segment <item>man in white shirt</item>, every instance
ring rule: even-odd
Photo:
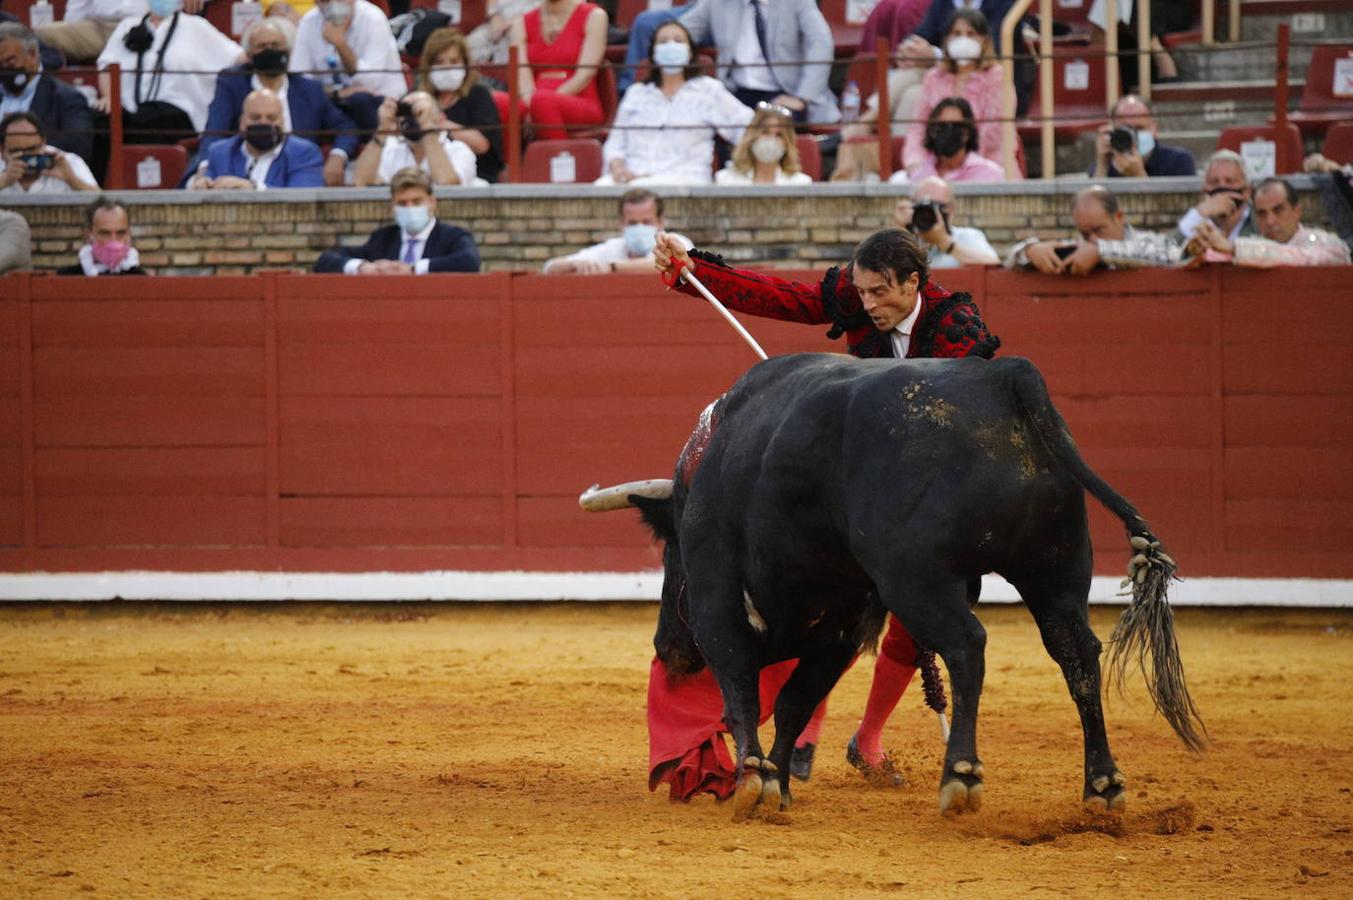
[[[325,82],[335,103],[365,134],[377,128],[379,107],[383,98],[397,98],[407,90],[398,49],[386,16],[379,8],[366,0],[316,0],[315,8],[301,18],[290,60],[290,70],[301,74],[312,73]]]
[[[620,198],[619,209],[621,235],[565,256],[550,259],[543,266],[542,273],[549,275],[620,273],[651,273],[654,263],[653,252],[658,231],[666,231],[662,199],[651,191],[644,189],[632,189]],[[694,246],[686,236],[667,231],[669,237],[682,243],[687,251]]]
[[[982,231],[973,227],[952,226],[955,208],[952,187],[940,176],[930,176],[915,183],[912,188],[912,197],[899,200],[892,216],[895,227],[912,230],[928,248],[928,265],[930,269],[956,268],[965,265],[999,265],[1000,258]]]
[[[9,114],[0,120],[0,139],[3,143],[3,158],[0,163],[0,193],[66,193],[80,191],[98,191],[99,187],[88,167],[80,157],[47,144],[41,125],[32,113],[21,112]]]
[[[1183,245],[1192,239],[1200,224],[1206,220],[1211,220],[1228,240],[1257,234],[1250,211],[1251,191],[1242,157],[1233,151],[1223,149],[1216,152],[1208,159],[1205,170],[1201,201],[1180,218],[1174,240]]]
[[[68,0],[62,22],[34,27],[39,39],[62,52],[69,64],[89,63],[97,58],[120,21],[126,17],[143,15],[147,9],[144,0]],[[189,12],[199,12],[205,0],[185,0],[184,9]]]
[[[359,155],[354,170],[354,183],[358,186],[392,183],[393,175],[406,168],[416,168],[428,173],[434,185],[473,185],[476,181],[477,158],[469,146],[448,136],[449,122],[431,94],[414,90],[398,101],[387,96],[382,102],[378,114],[378,133],[368,142]]]

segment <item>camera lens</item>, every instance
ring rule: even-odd
[[[919,232],[928,231],[934,227],[937,221],[937,213],[935,205],[931,203],[917,204],[913,212],[912,223],[915,230]]]
[[[1110,145],[1113,150],[1117,152],[1127,152],[1134,148],[1136,142],[1134,132],[1130,128],[1119,126],[1113,129],[1110,134]]]

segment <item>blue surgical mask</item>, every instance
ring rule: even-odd
[[[182,6],[182,0],[148,0],[148,7],[151,14],[162,18],[171,16],[181,10]]]
[[[691,49],[689,45],[680,41],[664,41],[655,45],[653,52],[653,60],[666,74],[674,74],[680,71],[689,64],[691,57]]]
[[[1149,131],[1145,129],[1138,129],[1136,132],[1136,143],[1138,152],[1143,159],[1149,156],[1155,147],[1155,139],[1153,134]]]
[[[422,231],[430,221],[431,215],[427,207],[422,205],[416,206],[398,206],[394,208],[394,217],[396,222],[406,234],[414,235]]]
[[[622,233],[627,253],[632,257],[639,257],[647,255],[653,251],[656,245],[657,226],[642,224],[630,224],[625,226]]]

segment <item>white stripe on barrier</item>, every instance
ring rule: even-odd
[[[660,595],[662,572],[656,570],[626,573],[497,571],[491,572],[441,571],[411,573],[129,572],[81,573],[37,573],[0,575],[0,601],[92,600],[272,601],[279,600],[387,601],[416,600],[510,601],[555,600],[656,600]],[[1170,597],[1175,606],[1257,606],[1331,608],[1353,607],[1353,579],[1316,579],[1189,578],[1172,586]],[[999,576],[986,576],[983,583],[983,602],[1018,602],[1016,590]],[[1117,578],[1095,577],[1090,592],[1091,603],[1122,603]]]

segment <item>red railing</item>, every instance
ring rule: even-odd
[[[174,570],[413,571],[442,569],[627,570],[658,567],[656,551],[633,515],[583,515],[576,494],[590,483],[666,476],[701,409],[756,361],[737,336],[700,301],[667,292],[654,277],[549,277],[530,275],[355,277],[267,274],[209,279],[0,277],[0,571]],[[1089,463],[1142,509],[1190,575],[1353,577],[1353,375],[1345,362],[1353,308],[1344,302],[1346,269],[1152,271],[1058,278],[976,268],[936,273],[941,284],[972,293],[1007,354],[1037,362]],[[744,317],[743,321],[770,353],[842,349],[818,328]],[[1091,503],[1092,534],[1103,574],[1117,571],[1123,553],[1121,525]],[[1273,334],[1271,310],[1274,296],[1302,297],[1285,311],[1285,339]]]

